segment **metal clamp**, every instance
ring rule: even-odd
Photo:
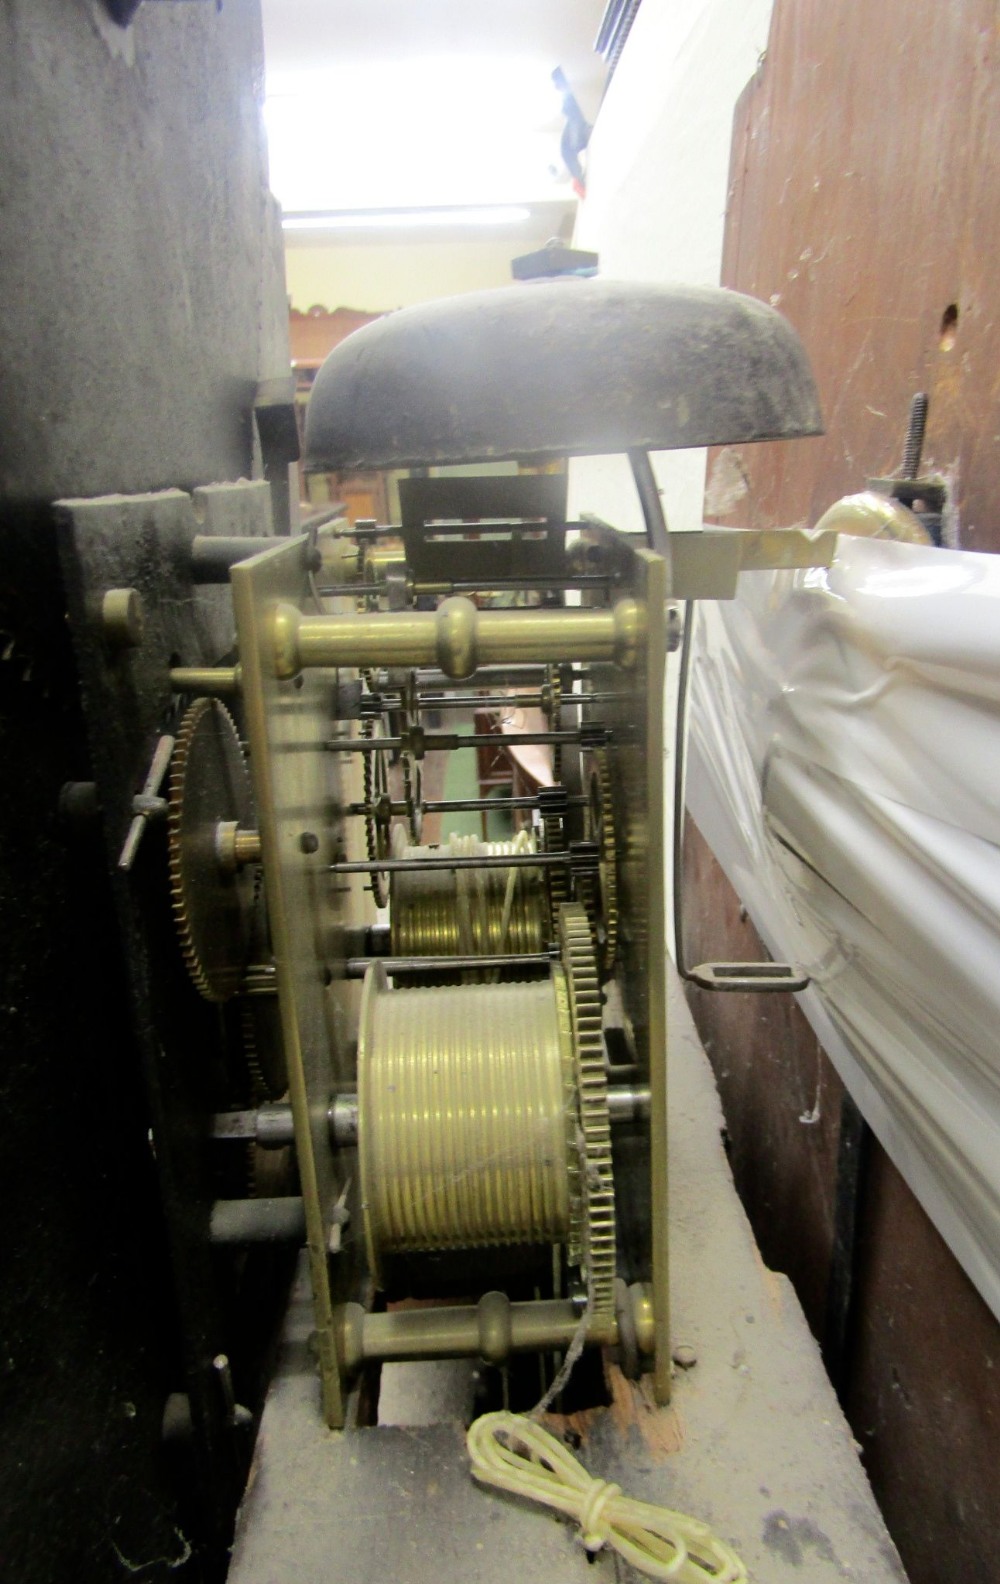
[[[703,989],[712,991],[789,992],[804,990],[810,982],[809,976],[792,964],[769,962],[706,962],[683,971],[683,978]]]

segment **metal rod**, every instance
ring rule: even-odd
[[[607,1100],[609,1119],[612,1124],[649,1120],[651,1104],[651,1091],[649,1085],[620,1084],[607,1086]]]
[[[209,1234],[211,1243],[233,1246],[279,1242],[304,1242],[306,1229],[304,1203],[301,1197],[217,1200],[211,1210]]]
[[[492,695],[472,694],[458,695],[419,695],[418,703],[420,710],[477,709],[531,707],[541,707],[542,699],[539,693],[513,695],[507,694]]]
[[[573,532],[580,533],[592,525],[586,521],[537,521],[530,523],[503,518],[490,521],[487,531],[494,533],[508,529],[513,533],[534,532],[543,527],[545,531],[563,534]],[[381,537],[404,537],[406,530],[405,523],[381,524],[375,519],[360,519],[344,531],[343,537],[354,537],[365,540]],[[342,502],[338,502],[332,508],[328,507],[305,519],[298,526],[299,533],[320,525],[332,517],[345,515],[348,507]],[[456,522],[453,531],[457,534],[477,535],[485,530],[481,522]]]
[[[222,1140],[249,1140],[266,1150],[284,1148],[294,1143],[294,1120],[291,1105],[285,1102],[264,1105],[255,1110],[221,1113],[214,1117],[212,1138]],[[357,1142],[358,1102],[356,1093],[346,1092],[336,1096],[329,1106],[327,1116],[330,1138],[335,1147],[353,1146]],[[242,1201],[219,1201],[230,1208],[219,1211],[222,1228],[239,1223],[251,1212],[235,1211],[232,1207],[249,1203]],[[288,1200],[276,1200],[274,1204],[287,1205]],[[288,1210],[287,1215],[293,1218],[294,1212]]]
[[[421,710],[440,709],[477,709],[531,707],[544,707],[541,693],[484,695],[467,693],[462,695],[418,695],[418,704]],[[623,695],[615,692],[595,693],[563,693],[561,700],[561,707],[573,706],[580,707],[588,703],[621,702]]]
[[[240,987],[240,994],[248,996],[269,996],[277,994],[277,972],[275,963],[265,963],[250,964],[246,969]]]
[[[681,978],[688,979],[684,933],[683,900],[684,827],[687,729],[686,720],[693,634],[694,601],[688,600],[684,607],[676,710],[672,836],[672,898],[675,965]]]
[[[185,667],[173,668],[169,673],[172,692],[224,697],[238,695],[241,687],[241,671],[239,665],[232,667]]]
[[[645,449],[629,451],[628,455],[641,507],[650,549],[669,561],[670,551],[668,530],[660,495],[649,454]]]
[[[912,397],[901,474],[902,479],[908,481],[917,479],[922,454],[929,401],[928,394],[919,391]]]
[[[615,575],[610,573],[582,573],[563,577],[554,575],[529,578],[508,577],[491,579],[485,582],[481,579],[466,579],[438,583],[416,584],[416,592],[456,593],[523,592],[560,592],[565,589],[583,589],[609,586],[616,582]]]
[[[213,1119],[212,1138],[219,1140],[255,1141],[262,1149],[281,1149],[294,1143],[294,1122],[291,1104],[277,1101],[249,1110],[219,1113]],[[423,969],[487,968],[497,966],[549,966],[551,959],[540,954],[522,957],[418,958],[385,959],[377,957],[347,959],[347,977],[356,977],[352,967],[382,961],[388,972]],[[607,1091],[609,1116],[612,1123],[645,1119],[649,1115],[650,1087],[633,1084],[609,1084]],[[358,1125],[358,1095],[351,1091],[344,1091],[335,1097],[328,1108],[328,1122],[331,1138],[336,1147],[356,1144]],[[226,1210],[219,1212],[223,1220],[232,1219],[234,1211]],[[219,1201],[230,1206],[248,1202],[242,1201]]]
[[[507,678],[515,685],[535,680],[544,681],[548,668],[541,664],[484,665],[479,667],[474,677],[463,682],[447,675],[441,670],[419,667],[414,670],[418,688],[424,686],[446,688],[458,691],[464,688],[471,693],[487,684],[502,684]]]
[[[332,521],[345,516],[347,509],[345,502],[339,501],[329,503],[301,520],[297,526],[296,533],[301,534],[317,531],[328,523]],[[352,537],[346,532],[342,537]]]
[[[442,852],[442,856],[425,859],[386,859],[370,861],[346,861],[328,865],[330,872],[340,874],[362,874],[406,872],[432,872],[437,869],[447,870],[492,868],[570,866],[572,859],[568,852],[539,853],[518,853],[506,855],[454,856]]]
[[[380,799],[378,805],[369,805],[362,802],[357,802],[347,805],[344,812],[352,816],[374,816],[380,813],[384,815],[387,805]],[[388,815],[402,817],[409,813],[409,805],[404,801],[390,801],[387,806]],[[425,806],[421,804],[421,812],[426,812]]]
[[[328,1109],[328,1123],[331,1141],[335,1148],[351,1148],[357,1145],[359,1133],[359,1102],[357,1093],[344,1092],[336,1096]]]
[[[253,1141],[264,1150],[277,1150],[294,1144],[294,1120],[290,1103],[278,1102],[243,1111],[219,1113],[213,1119],[212,1137],[217,1140]],[[347,978],[358,977],[355,966],[365,971],[370,963],[382,961],[388,972],[419,971],[505,966],[550,966],[550,958],[538,954],[524,957],[440,958],[382,959],[377,957],[347,959]],[[260,1202],[285,1208],[265,1210],[269,1240],[275,1221],[289,1220],[298,1226],[298,1209],[286,1207],[297,1202],[281,1199],[272,1201],[219,1201],[215,1207],[213,1226],[222,1230],[218,1241],[240,1241],[245,1235],[246,1216],[254,1217],[254,1210],[233,1209]],[[354,1147],[358,1141],[359,1103],[356,1092],[345,1091],[335,1096],[327,1110],[330,1139],[335,1148]],[[612,1124],[648,1119],[650,1098],[649,1086],[621,1084],[607,1087],[609,1117]],[[230,1239],[229,1232],[239,1230],[239,1237]]]
[[[645,633],[645,612],[635,599],[625,597],[609,608],[570,607],[557,610],[539,608],[481,609],[465,596],[453,596],[431,612],[409,609],[353,615],[305,615],[291,602],[274,605],[270,623],[274,676],[291,680],[304,669],[346,666],[425,666],[435,661],[454,680],[472,676],[481,665],[514,662],[557,663],[570,659],[609,662],[626,669],[634,669]]]
[[[686,721],[693,636],[694,601],[688,600],[684,607],[676,713],[672,833],[672,909],[675,965],[681,978],[707,991],[771,993],[799,992],[808,986],[810,977],[795,965],[775,962],[751,963],[712,962],[689,966],[686,958],[683,909],[684,895],[684,833],[687,738]]]
[[[579,574],[566,578],[554,577],[499,577],[488,579],[472,579],[429,581],[416,581],[411,586],[414,597],[437,597],[457,594],[528,593],[561,592],[568,589],[608,588],[615,580],[612,574]],[[338,585],[320,585],[316,592],[323,597],[377,596],[387,594],[387,585],[383,582],[362,584]]]
[[[487,1293],[475,1307],[440,1307],[367,1313],[357,1304],[342,1305],[334,1315],[340,1339],[340,1353],[349,1372],[358,1369],[366,1360],[396,1361],[421,1358],[479,1356],[492,1363],[501,1363],[512,1353],[565,1349],[574,1338],[582,1314],[572,1300],[541,1300],[512,1303],[503,1292]],[[616,1343],[618,1334],[617,1318],[610,1316],[593,1319],[587,1333],[588,1343]]]
[[[426,800],[421,803],[423,814],[437,814],[458,812],[501,811],[538,808],[541,800],[535,795],[444,800]],[[563,807],[570,808],[587,806],[590,800],[583,795],[567,794]],[[358,812],[366,812],[364,805],[359,805]],[[400,811],[406,813],[405,807]]]
[[[422,747],[424,753],[439,751],[455,751],[462,748],[557,744],[580,744],[581,736],[578,730],[567,731],[452,734],[423,734]],[[412,746],[408,737],[393,737],[385,736],[371,739],[359,738],[329,741],[325,745],[327,750],[333,752],[371,754],[381,751],[409,750]]]
[[[421,814],[437,814],[467,812],[501,812],[541,808],[543,800],[537,795],[527,795],[445,800],[425,800],[420,803]],[[567,794],[555,812],[561,813],[565,808],[588,807],[589,800],[585,795]],[[347,805],[345,812],[354,816],[375,815],[376,807],[360,802]],[[389,814],[402,817],[408,813],[409,805],[401,801],[392,801],[389,805]]]
[[[544,953],[526,954],[513,954],[416,957],[354,957],[346,959],[346,978],[351,979],[363,978],[373,964],[380,963],[388,974],[441,972],[448,973],[461,971],[511,968],[549,968],[553,959]]]

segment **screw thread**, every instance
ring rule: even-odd
[[[911,400],[909,419],[904,451],[901,478],[908,480],[917,479],[921,459],[929,401],[926,393],[916,393]]]

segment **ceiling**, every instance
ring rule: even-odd
[[[338,224],[367,225],[373,211],[405,212],[412,223],[418,211],[475,210],[484,225],[497,205],[512,210],[572,198],[572,189],[558,151],[564,116],[549,74],[562,67],[586,116],[592,120],[600,103],[606,68],[592,48],[607,0],[321,0],[262,0],[266,59],[266,105],[272,185],[287,215],[339,216]]]

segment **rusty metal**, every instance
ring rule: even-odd
[[[516,458],[535,461],[574,454],[653,450],[791,437],[820,432],[819,406],[805,354],[787,320],[758,300],[709,288],[671,287],[600,279],[514,286],[406,308],[356,332],[334,350],[317,376],[309,404],[306,435],[307,467],[328,470],[399,467]]]

